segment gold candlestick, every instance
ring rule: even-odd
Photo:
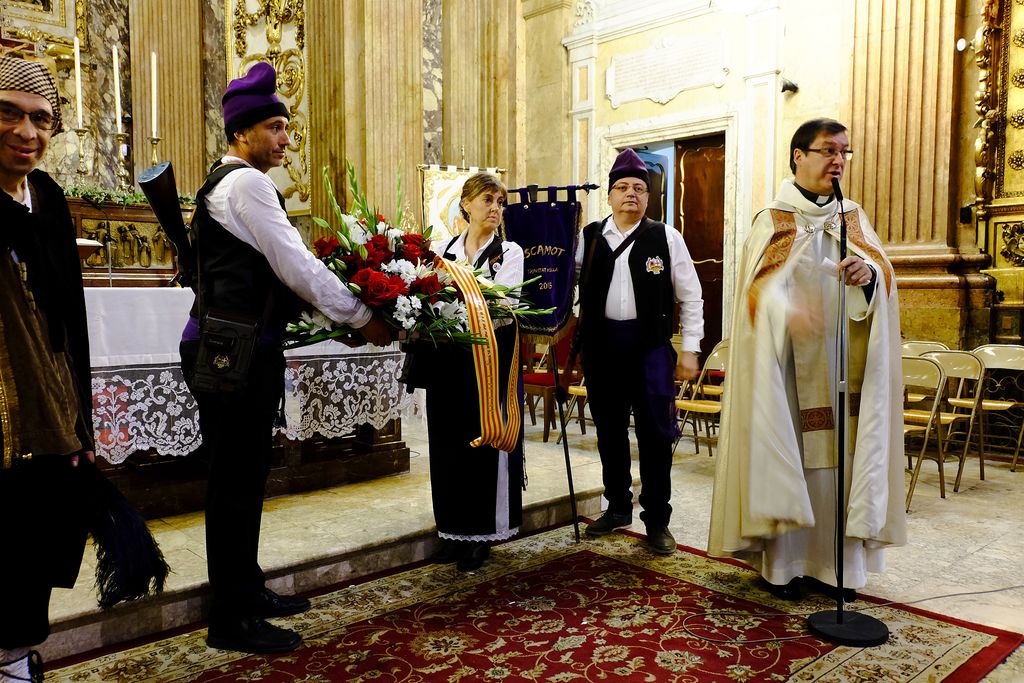
[[[157,137],[148,137],[147,139],[151,146],[151,166],[155,166],[159,163],[158,152],[158,146],[162,139],[163,138]]]
[[[128,134],[120,132],[115,134],[117,149],[118,165],[116,173],[118,180],[117,190],[124,192],[131,192],[133,188],[130,181],[131,177],[127,164],[127,146]]]
[[[85,159],[85,138],[88,132],[89,132],[87,128],[75,128],[74,131],[77,134],[79,142],[79,157],[77,171],[81,181],[83,180],[88,171]]]

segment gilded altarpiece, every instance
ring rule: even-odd
[[[993,267],[985,271],[996,279],[996,294],[992,309],[992,341],[1007,343],[1024,343],[1024,0],[990,0],[985,7],[982,24],[972,42],[979,71],[979,86],[975,95],[978,135],[975,150],[975,209],[979,230],[979,245],[992,256]]]
[[[227,50],[227,71],[229,79],[244,75],[255,62],[264,61],[273,65],[278,75],[278,93],[290,113],[288,132],[291,142],[282,168],[271,170],[270,174],[286,199],[286,207],[290,215],[308,215],[310,211],[309,126],[307,82],[306,23],[305,0],[225,0],[225,26]]]

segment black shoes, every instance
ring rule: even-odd
[[[301,597],[280,595],[268,588],[264,588],[257,598],[253,608],[253,613],[257,618],[264,619],[274,617],[283,617],[302,613],[310,609],[311,605],[309,600]]]
[[[430,557],[431,562],[441,564],[449,564],[457,561],[465,552],[467,544],[463,542],[456,541],[449,539],[441,538],[437,549]]]
[[[607,512],[594,522],[587,526],[585,532],[588,536],[595,537],[603,536],[611,533],[620,528],[630,526],[632,522],[632,518],[631,514],[619,514]]]
[[[258,654],[283,653],[293,651],[302,644],[302,638],[297,632],[276,626],[260,618],[241,618],[232,621],[211,623],[208,629],[207,645],[211,648]]]
[[[777,598],[789,601],[799,601],[803,596],[800,586],[801,581],[801,577],[796,577],[788,583],[783,585],[773,584],[762,578],[761,580],[764,588],[771,594]]]
[[[646,543],[649,549],[656,554],[661,555],[671,555],[676,551],[677,547],[676,541],[674,537],[667,527],[661,527],[655,528],[647,527]]]
[[[835,600],[837,597],[838,587],[827,584],[813,577],[803,577],[804,588],[809,591],[819,593]],[[843,588],[843,599],[844,603],[851,603],[857,600],[858,596],[857,591],[852,588]]]
[[[43,660],[37,650],[29,650],[22,656],[0,662],[0,681],[26,681],[30,683],[44,683]],[[0,649],[7,656],[14,654]]]
[[[459,556],[456,562],[456,568],[462,572],[471,572],[480,569],[484,563],[490,556],[490,548],[488,544],[484,542],[471,542],[461,544],[465,546],[464,553]]]
[[[806,576],[793,578],[788,584],[782,585],[772,584],[763,579],[763,587],[770,593],[776,597],[784,600],[795,601],[802,599],[805,591],[820,594],[835,600],[837,596],[838,589],[815,578]],[[857,600],[858,596],[857,591],[851,588],[843,588],[843,603],[851,603]]]

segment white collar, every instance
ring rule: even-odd
[[[642,218],[634,224],[627,230],[624,232],[620,231],[614,221],[614,217],[610,215],[605,219],[605,224],[602,230],[602,234],[617,234],[624,238],[628,236],[631,232],[637,228],[644,219]]]

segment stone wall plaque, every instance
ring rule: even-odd
[[[716,34],[702,37],[689,36],[684,39],[663,38],[646,50],[618,55],[613,57],[606,73],[606,93],[614,109],[624,103],[647,99],[663,104],[668,102],[682,91],[708,85],[723,87],[728,72],[725,36]]]

